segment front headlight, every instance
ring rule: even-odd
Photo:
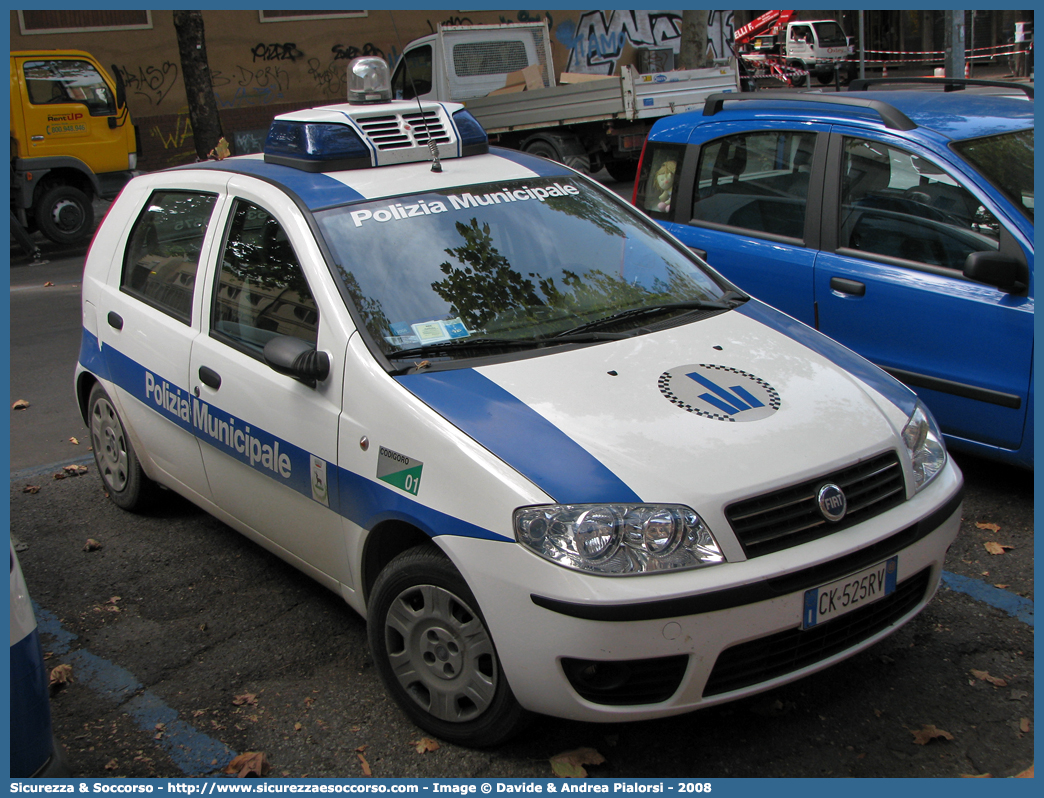
[[[514,513],[514,527],[517,541],[550,560],[568,567],[604,575],[625,575],[700,567],[725,562],[724,557],[715,539],[698,514],[689,508],[678,505],[550,505],[519,508]]]
[[[941,433],[929,411],[919,401],[902,433],[903,440],[911,457],[915,481],[915,488],[917,492],[927,485],[945,466],[947,456]]]

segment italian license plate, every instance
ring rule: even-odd
[[[820,587],[805,591],[802,629],[809,629],[873,602],[895,591],[898,555],[886,561],[857,573]]]

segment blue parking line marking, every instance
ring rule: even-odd
[[[117,703],[139,728],[154,735],[158,723],[164,725],[164,733],[157,743],[186,777],[212,775],[220,770],[237,755],[223,743],[199,731],[179,718],[177,711],[169,707],[157,696],[147,689],[126,669],[84,650],[71,651],[71,645],[78,637],[63,628],[55,615],[41,607],[34,600],[33,607],[39,632],[51,636],[54,642],[48,649],[73,666],[76,679],[104,697]]]
[[[1034,614],[1033,601],[1022,597],[1003,589],[992,586],[979,580],[944,571],[942,575],[942,583],[949,589],[966,594],[973,598],[1003,611],[1032,627],[1034,626]]]

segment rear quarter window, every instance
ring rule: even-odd
[[[193,291],[203,242],[212,216],[216,195],[172,190],[160,190],[152,194],[132,229],[124,255],[120,290],[187,324],[191,321]]]

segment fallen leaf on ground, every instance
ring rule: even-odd
[[[118,762],[116,759],[112,759],[104,766],[105,770],[114,770],[118,769]]]
[[[996,584],[993,586],[999,589],[1006,589],[1011,585],[1005,584]]]
[[[933,725],[929,724],[924,724],[920,730],[910,730],[914,737],[914,742],[919,745],[926,745],[932,740],[938,738],[949,740],[954,740],[953,735],[946,731],[937,728]]]
[[[370,766],[365,758],[362,753],[357,753],[357,756],[361,763],[363,775],[368,777],[373,775]]]
[[[67,465],[63,467],[63,470],[66,474],[74,476],[82,474],[87,472],[87,467],[82,465]]]
[[[53,287],[54,285],[55,284],[51,281],[47,281],[43,284],[44,286],[45,287]]]
[[[1028,733],[1031,729],[1031,724],[1029,718],[1021,718],[1019,724],[1019,728],[1020,732],[1024,733]]]
[[[593,748],[585,747],[555,755],[550,761],[555,775],[565,778],[585,778],[588,774],[583,765],[596,765],[605,763],[605,758]]]
[[[89,552],[98,550],[102,548],[102,544],[96,540],[92,538],[88,538],[84,546],[83,550]]]
[[[79,445],[79,442],[77,438],[73,436],[69,438],[69,442],[73,444],[74,445]]]
[[[246,693],[235,697],[232,702],[235,706],[249,705],[256,705],[256,694]]]
[[[980,529],[987,530],[997,533],[1000,529],[999,525],[992,523],[976,523],[976,527]]]
[[[1028,769],[1016,775],[1015,778],[1034,778],[1034,767],[1032,764]]]
[[[430,738],[425,737],[417,741],[411,741],[410,745],[414,745],[417,753],[422,754],[439,750],[440,746],[438,742]]]
[[[960,778],[992,778],[991,774],[988,773],[984,774],[977,774],[979,775],[971,774],[960,774]]]
[[[247,752],[235,757],[224,770],[225,773],[234,774],[241,778],[252,777],[263,777],[267,775],[270,769],[266,755],[262,752]]]
[[[1003,687],[1007,686],[1007,682],[1003,678],[991,676],[988,671],[973,669],[970,672],[977,680],[988,682],[998,687]]]
[[[14,401],[11,406],[13,410],[21,410],[30,407],[30,403],[23,399]]]
[[[1000,555],[1005,554],[1006,551],[1014,548],[1014,546],[1003,544],[994,541],[990,541],[983,544],[988,553],[995,555]]]
[[[35,485],[26,485],[23,489],[24,493],[36,494],[40,491],[40,487]]]
[[[50,687],[57,689],[72,681],[73,666],[69,664],[63,664],[57,666],[51,670],[49,679]]]

